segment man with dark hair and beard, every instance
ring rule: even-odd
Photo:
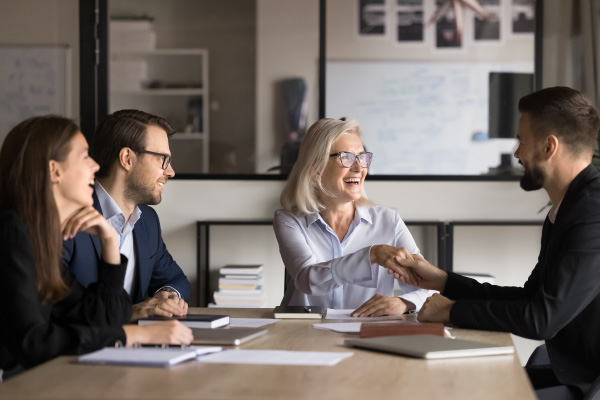
[[[598,112],[587,98],[576,90],[564,87],[552,87],[524,96],[519,103],[519,109],[522,114],[518,126],[519,145],[515,153],[525,170],[520,186],[527,191],[543,189],[547,192],[553,205],[544,223],[538,262],[523,287],[503,287],[486,284],[449,272],[441,271],[416,254],[411,259],[397,260],[396,274],[405,267],[417,287],[440,291],[426,300],[419,313],[417,320],[447,322],[467,328],[510,332],[530,339],[545,340],[548,358],[546,365],[529,365],[526,369],[539,398],[578,399],[589,391],[593,383],[600,375],[600,253],[600,175],[595,166],[591,164],[600,122]]]
[[[94,206],[120,234],[120,252],[129,258],[124,286],[134,302],[132,320],[154,315],[168,316],[186,315],[188,306],[190,285],[185,275],[169,253],[162,239],[160,224],[157,214],[149,205],[160,204],[164,184],[175,175],[172,165],[168,139],[175,131],[165,119],[137,110],[121,110],[108,115],[99,124],[91,141],[91,154],[100,166],[95,182],[90,183],[94,188]],[[83,232],[77,233],[79,227],[89,217],[84,213],[71,219],[72,223],[64,229],[65,237],[63,248],[63,258],[78,280],[85,286],[98,280],[99,242],[97,237]],[[90,258],[90,253],[98,256]]]

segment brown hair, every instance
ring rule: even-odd
[[[155,126],[164,130],[169,138],[175,131],[165,119],[139,110],[120,110],[106,116],[99,124],[96,129],[91,141],[90,152],[95,161],[99,164],[100,168],[96,175],[97,178],[103,178],[108,176],[122,148],[127,147],[135,151],[140,151],[145,150],[146,136],[145,137],[147,126]]]
[[[590,100],[583,94],[573,89],[566,87],[551,87],[532,93],[521,98],[519,102],[519,112],[528,113],[532,118],[532,128],[537,139],[541,140],[552,134],[560,138],[573,154],[593,154],[597,139],[600,122],[599,114]]]
[[[59,215],[51,187],[49,165],[49,160],[64,161],[70,150],[70,141],[81,130],[71,119],[50,115],[39,117],[34,117],[21,122],[10,131],[5,139],[0,152],[0,207],[14,210],[23,221],[33,246],[39,297],[42,302],[55,302],[66,296],[68,289],[62,278],[60,265],[61,261],[62,239]]]

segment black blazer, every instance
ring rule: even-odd
[[[120,265],[100,264],[99,282],[84,288],[67,269],[63,267],[63,278],[69,289],[67,297],[56,303],[43,305],[39,303],[33,248],[24,224],[13,210],[0,210],[0,314],[2,318],[0,325],[0,368],[9,372],[31,367],[61,355],[86,353],[107,346],[113,346],[118,339],[124,344],[126,339],[122,325],[130,321],[132,309],[131,299],[123,289],[123,281],[128,259],[122,257]]]
[[[479,283],[471,279],[450,273],[443,294],[456,301],[450,313],[452,323],[466,328],[506,331],[531,339],[545,340],[553,370],[562,384],[579,386],[585,393],[593,380],[600,375],[600,176],[594,165],[589,165],[573,180],[560,206],[554,225],[546,218],[543,229],[540,253],[537,264],[523,287],[502,287]]]

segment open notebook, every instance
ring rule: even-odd
[[[452,339],[431,335],[411,335],[407,336],[393,336],[358,339],[349,339],[345,340],[345,344],[350,346],[414,357],[428,359],[438,359],[460,357],[510,354],[514,353],[514,346],[502,346],[493,344],[471,341],[456,339]]]

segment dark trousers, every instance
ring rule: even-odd
[[[583,393],[576,387],[564,385],[559,382],[550,365],[538,365],[534,366],[530,366],[525,368],[531,382],[536,392],[538,399],[543,400],[579,400],[583,399]]]

